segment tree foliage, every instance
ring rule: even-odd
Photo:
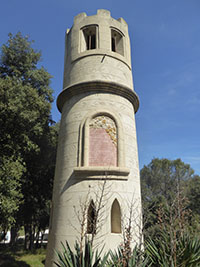
[[[1,141],[3,153],[8,155],[13,154],[21,155],[27,152],[34,151],[39,151],[39,139],[44,134],[44,130],[47,129],[50,121],[51,102],[53,101],[52,95],[52,91],[49,87],[51,77],[43,68],[37,69],[37,63],[41,56],[39,52],[35,52],[31,47],[31,42],[29,42],[27,37],[23,38],[19,32],[16,36],[9,35],[10,38],[7,44],[3,45],[2,48],[0,60],[0,104],[1,118],[0,125],[2,130]]]
[[[22,198],[21,187],[20,179],[24,170],[24,166],[20,160],[9,158],[7,158],[3,156],[1,159],[0,178],[0,210],[1,226],[2,230],[6,232],[9,228],[14,222],[14,218],[19,206],[22,202]]]
[[[9,34],[9,39],[7,43],[1,47],[0,61],[0,126],[1,130],[0,143],[1,158],[0,163],[0,201],[7,204],[0,207],[0,214],[5,214],[7,208],[7,216],[0,216],[0,228],[5,228],[4,224],[11,225],[15,222],[19,224],[32,226],[34,220],[36,224],[40,224],[38,221],[47,208],[48,203],[51,198],[52,180],[55,162],[55,152],[57,141],[58,126],[52,125],[51,112],[51,104],[53,100],[50,84],[51,75],[42,67],[37,67],[42,55],[40,52],[32,48],[33,41],[29,41],[29,37],[23,37],[20,32],[15,35]]]
[[[184,182],[192,178],[194,173],[189,164],[186,164],[179,159],[175,160],[163,159],[154,158],[148,166],[144,166],[141,172],[142,193],[143,201],[150,201],[158,197],[163,197],[168,200],[173,199],[174,195],[180,190]]]
[[[181,224],[187,227],[184,231],[197,231],[197,224],[195,227],[192,222],[194,218],[199,212],[198,205],[200,190],[200,176],[195,175],[189,164],[186,164],[179,159],[175,160],[163,159],[154,158],[148,165],[143,167],[141,171],[142,197],[144,212],[144,226],[147,231],[147,235],[152,235],[152,237],[158,233],[161,221],[165,221],[164,226],[174,227],[174,230],[181,227]],[[165,218],[171,219],[166,222]]]

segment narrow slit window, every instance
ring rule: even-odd
[[[123,39],[123,35],[119,32],[113,29],[111,29],[111,50],[114,52],[118,53],[122,55],[124,55],[124,50]]]
[[[119,203],[117,199],[115,199],[112,205],[111,212],[111,233],[121,233],[121,212]]]
[[[95,234],[96,230],[96,211],[95,206],[93,201],[91,201],[88,209],[87,220],[87,233],[90,234]]]

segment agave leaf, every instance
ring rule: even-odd
[[[106,255],[104,255],[102,260],[101,261],[101,265],[99,265],[103,267],[106,266],[107,261],[110,254],[110,250]]]

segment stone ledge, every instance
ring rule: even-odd
[[[84,93],[95,93],[93,94],[107,93],[121,96],[127,99],[133,104],[135,113],[136,113],[139,107],[139,99],[136,93],[131,89],[127,87],[117,83],[113,82],[108,82],[97,80],[93,81],[87,82],[82,82],[71,86],[64,89],[63,90],[59,95],[57,99],[57,105],[58,109],[62,114],[62,108],[66,100],[71,98],[73,96]]]
[[[82,166],[84,167],[75,167],[74,170],[74,174],[81,177],[79,178],[82,178],[82,176],[87,176],[87,179],[99,179],[118,180],[127,180],[129,175],[130,171],[128,168],[122,167],[114,167],[100,166],[102,167],[94,166],[86,166],[88,167]]]

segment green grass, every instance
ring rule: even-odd
[[[7,246],[1,246],[0,249],[0,267],[44,267],[45,260],[46,254],[46,249],[42,248],[41,249],[37,249],[31,252],[24,251],[20,246],[16,247],[12,250]]]
[[[44,267],[45,255],[46,254],[29,254],[27,255],[22,255],[22,256],[18,258],[16,258],[20,261],[24,262],[30,266],[33,267]]]

